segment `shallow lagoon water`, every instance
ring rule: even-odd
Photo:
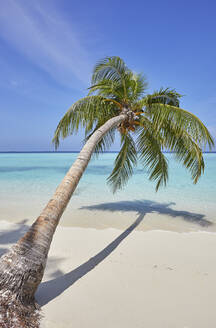
[[[148,180],[147,172],[139,164],[135,169],[134,174],[125,188],[114,195],[106,184],[106,180],[112,170],[116,153],[106,153],[92,159],[78,186],[60,223],[66,226],[79,226],[100,229],[112,227],[122,229],[126,228],[137,216],[143,216],[143,222],[138,228],[142,230],[161,229],[173,231],[195,231],[199,230],[216,231],[216,153],[204,153],[206,167],[205,173],[195,186],[192,181],[189,173],[179,163],[174,160],[174,154],[166,154],[169,164],[169,180],[166,188],[162,187],[156,194],[155,189],[155,183]],[[0,153],[0,204],[1,208],[0,219],[18,222],[25,220],[31,222],[36,218],[51,196],[78,154],[74,153]]]

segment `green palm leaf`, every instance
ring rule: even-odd
[[[84,128],[87,135],[99,121],[105,121],[116,115],[116,104],[109,102],[108,103],[106,98],[99,96],[88,96],[81,99],[74,103],[69,109],[63,117],[59,123],[56,129],[53,140],[56,148],[58,147],[60,138],[65,138],[70,135],[77,132],[80,128]]]
[[[130,97],[132,101],[136,101],[141,97],[143,97],[143,95],[145,92],[148,86],[148,84],[147,80],[145,76],[141,74],[135,74],[133,73],[131,77],[130,88],[131,86],[131,97]]]
[[[174,106],[179,107],[180,99],[182,96],[181,94],[177,93],[175,89],[166,88],[162,88],[158,91],[156,91],[152,94],[147,96],[146,99],[148,104],[157,103],[165,104]]]
[[[104,135],[95,147],[95,149],[94,151],[96,156],[99,155],[99,154],[109,150],[113,143],[114,143],[115,137],[116,128],[112,128]],[[98,123],[91,133],[89,133],[86,137],[84,141],[86,142],[93,134],[103,123],[102,121]]]
[[[165,186],[167,182],[168,178],[168,167],[167,160],[165,156],[162,151],[163,145],[163,140],[160,135],[155,133],[151,122],[147,118],[143,118],[140,123],[143,128],[138,128],[137,149],[139,153],[139,157],[144,167],[147,167],[149,174],[149,179],[156,181],[156,192],[160,186],[164,185]]]
[[[183,163],[183,164],[190,172],[194,183],[196,183],[201,175],[204,171],[204,161],[201,148],[198,145],[187,132],[179,127],[176,130],[176,126],[171,123],[173,122],[167,122],[167,126],[164,126],[162,133],[163,133],[164,145],[166,148],[174,152],[174,154],[177,160]]]
[[[147,104],[145,112],[147,116],[151,119],[154,127],[158,132],[162,126],[168,121],[172,122],[176,129],[180,128],[186,131],[192,137],[194,141],[200,145],[200,146],[205,148],[207,144],[211,150],[214,144],[212,137],[207,129],[200,119],[193,114],[183,109],[174,106],[161,104],[160,103],[154,104],[155,103],[148,105]]]
[[[93,92],[94,93],[101,96],[110,98],[111,99],[118,101],[121,101],[122,98],[124,93],[124,89],[121,83],[115,82],[107,79],[103,79],[100,83],[93,85],[89,88],[89,94],[90,96]]]
[[[123,83],[126,76],[130,72],[124,62],[120,57],[114,56],[112,57],[107,57],[97,62],[94,68],[92,76],[92,85],[98,84],[100,82],[105,79],[115,82]]]
[[[111,174],[108,178],[108,182],[112,189],[113,193],[114,193],[118,190],[123,188],[133,173],[133,168],[137,163],[137,156],[136,147],[134,142],[132,138],[129,134],[125,135],[121,135],[121,149],[117,156],[115,160],[114,167],[114,168]]]

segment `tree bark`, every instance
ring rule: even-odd
[[[0,263],[0,327],[22,327],[35,328],[39,327],[39,316],[38,307],[34,299],[35,292],[42,279],[46,263],[48,253],[53,236],[61,216],[65,209],[77,185],[89,162],[97,144],[108,131],[128,118],[127,113],[123,113],[109,120],[97,130],[93,134],[86,143],[73,164],[56,190],[54,194],[40,215],[30,228],[28,232],[13,246],[9,252],[2,256]]]

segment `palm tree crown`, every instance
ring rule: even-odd
[[[108,150],[114,141],[116,131],[120,132],[121,142],[121,148],[115,160],[113,170],[107,180],[114,192],[123,187],[133,172],[133,168],[140,159],[143,165],[149,171],[149,180],[156,180],[156,191],[162,185],[166,185],[168,177],[168,164],[163,150],[173,151],[176,157],[190,172],[195,184],[204,171],[204,163],[202,149],[208,145],[210,149],[214,145],[213,140],[207,128],[195,115],[179,107],[181,95],[173,89],[163,88],[150,95],[146,94],[147,84],[145,77],[141,74],[136,74],[129,69],[121,58],[113,56],[101,60],[95,65],[92,76],[91,85],[87,96],[79,100],[72,105],[58,124],[53,141],[58,148],[60,139],[77,132],[79,128],[84,128],[86,140],[108,120],[123,113],[127,113],[127,118],[115,128],[111,128],[95,147],[95,152],[99,153]]]

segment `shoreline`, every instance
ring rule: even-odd
[[[152,201],[124,201],[120,200],[117,202],[107,202],[89,205],[90,201],[86,202],[86,206],[81,206],[83,200],[79,200],[75,195],[73,199],[69,204],[62,217],[59,224],[64,227],[93,228],[97,230],[102,230],[112,228],[120,230],[126,229],[137,217],[141,217],[142,221],[136,229],[140,231],[153,231],[157,230],[179,232],[203,231],[216,232],[216,225],[212,218],[213,214],[211,216],[203,214],[205,210],[201,210],[184,205],[184,210],[180,210],[180,206],[173,206],[172,203],[160,203]],[[10,202],[2,201],[1,209],[0,222],[6,221],[18,224],[24,222],[28,224],[32,224],[48,201],[44,199],[39,202],[35,197],[29,203],[27,199],[24,203],[23,198],[19,203],[18,199],[10,200]]]
[[[115,155],[111,153],[102,154],[99,160],[93,158],[79,184],[60,222],[60,226],[69,226],[102,229],[106,229],[110,227],[122,230],[127,228],[138,216],[143,216],[143,221],[136,229],[144,231],[150,230],[185,231],[197,231],[201,230],[216,231],[215,205],[216,182],[215,177],[215,154],[205,155],[206,163],[206,172],[197,185],[193,185],[190,177],[170,153],[167,157],[170,165],[169,183],[166,188],[161,188],[156,194],[154,184],[148,180],[147,174],[140,165],[137,166],[133,177],[122,191],[113,195],[106,184],[106,180],[112,170]],[[39,154],[25,154],[1,155],[0,173],[2,180],[0,195],[1,219],[14,222],[20,222],[24,220],[29,223],[33,222],[41,212],[51,197],[73,161],[75,160],[76,154]]]

